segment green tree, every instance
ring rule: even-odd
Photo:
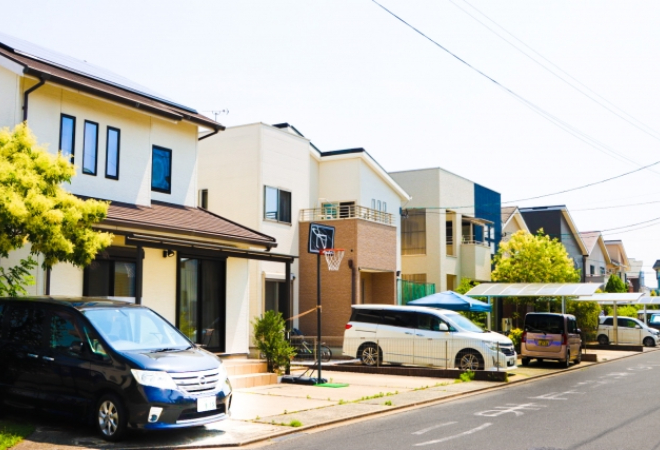
[[[460,294],[465,294],[471,290],[473,288],[479,284],[478,282],[475,282],[469,278],[463,277],[460,281],[459,285],[454,290],[454,292],[456,292]]]
[[[626,285],[617,275],[613,274],[609,278],[607,283],[605,287],[605,292],[610,293],[627,293],[628,289]]]
[[[601,307],[598,303],[589,301],[579,301],[567,300],[566,305],[566,312],[575,316],[579,328],[581,329],[583,337],[583,341],[588,342],[594,340],[599,323],[599,318]]]
[[[94,230],[92,226],[106,218],[108,203],[91,199],[83,200],[65,190],[61,184],[70,182],[75,173],[75,167],[61,154],[54,155],[39,145],[26,124],[19,124],[12,130],[5,128],[0,130],[0,258],[7,258],[11,252],[30,244],[30,256],[13,267],[0,269],[0,295],[18,295],[26,292],[24,286],[31,282],[30,272],[37,264],[32,255],[43,254],[43,268],[47,269],[59,262],[68,262],[80,267],[90,264],[98,252],[109,246],[113,240],[111,234]]]
[[[657,296],[656,290],[651,290],[649,295],[653,297]]]
[[[287,341],[285,337],[285,322],[281,313],[273,311],[266,311],[262,317],[253,320],[253,331],[255,344],[266,360],[268,371],[274,373],[281,367],[289,363],[292,357],[295,356],[295,350]]]

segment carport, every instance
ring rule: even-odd
[[[575,299],[577,301],[594,301],[600,304],[613,305],[613,339],[612,344],[615,345],[619,342],[618,335],[618,324],[617,303],[635,304],[639,303],[644,294],[642,293],[595,293],[590,296],[586,296]]]
[[[565,313],[565,297],[593,296],[600,287],[601,283],[483,283],[476,286],[464,295],[471,297],[486,297],[488,304],[493,305],[493,299],[500,299],[504,297],[540,297],[561,298],[562,312]],[[492,313],[487,313],[487,324],[489,329],[493,329]],[[498,317],[495,317],[495,323],[497,324]],[[497,312],[498,308],[493,309]]]

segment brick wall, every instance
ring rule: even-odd
[[[346,219],[322,222],[335,227],[335,247],[346,249],[339,271],[335,272],[329,271],[324,257],[321,258],[322,310],[322,336],[343,336],[345,325],[350,317],[353,295],[356,302],[360,302],[360,276],[357,268],[387,271],[390,273],[372,273],[371,293],[379,299],[378,303],[396,304],[395,274],[396,268],[396,228],[359,219]],[[301,251],[299,268],[299,311],[302,313],[315,307],[317,300],[317,256],[306,252],[309,233],[309,223],[304,222],[300,224],[299,242]],[[316,335],[316,313],[312,313],[300,318],[299,327],[304,334],[312,336]],[[350,259],[355,270],[349,267]]]

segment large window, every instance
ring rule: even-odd
[[[411,255],[426,254],[426,210],[412,210],[408,212],[408,216],[401,220],[402,252],[403,255]]]
[[[172,150],[154,146],[152,152],[152,182],[151,180],[152,191],[160,192],[170,194],[171,192],[171,174]]]
[[[266,219],[287,223],[291,224],[291,192],[281,190],[273,187],[265,186],[264,217]]]
[[[117,180],[119,177],[119,165],[120,143],[120,130],[112,127],[107,127],[106,152],[106,178]]]
[[[75,117],[63,114],[61,116],[59,149],[63,155],[69,157],[72,163],[73,161],[75,146]]]
[[[98,139],[98,124],[90,121],[85,121],[84,134],[83,157],[83,174],[96,175],[97,169]]]

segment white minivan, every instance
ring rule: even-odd
[[[617,319],[618,337],[618,344],[625,345],[642,345],[648,347],[654,347],[660,344],[660,332],[656,329],[649,327],[639,320],[635,318],[620,316]],[[606,345],[615,340],[614,337],[613,316],[602,316],[600,320],[597,337],[599,344]]]
[[[360,359],[364,365],[376,365],[383,362],[395,364],[407,364],[467,370],[507,370],[516,368],[517,358],[512,341],[504,335],[484,330],[457,312],[427,307],[380,305],[353,305],[351,317],[345,328],[343,348],[343,354]]]

